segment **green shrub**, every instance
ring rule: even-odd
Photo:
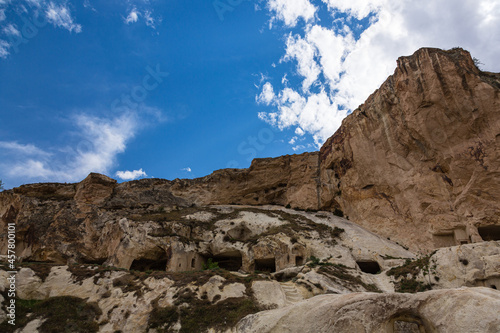
[[[339,217],[344,217],[344,215],[343,211],[337,208],[336,207],[333,213],[335,215]]]
[[[54,297],[41,301],[16,299],[16,325],[12,326],[6,321],[0,325],[0,332],[11,332],[25,326],[28,322],[38,318],[46,319],[38,329],[39,333],[57,333],[61,332],[76,333],[89,333],[98,332],[99,326],[96,320],[102,313],[100,309],[96,303],[88,303],[84,300],[76,297],[63,296],[61,297]],[[28,317],[31,312],[32,315]]]
[[[168,330],[178,322],[179,316],[176,306],[168,306],[163,308],[158,307],[154,307],[152,313],[151,311],[148,324],[149,328],[156,329],[160,332],[164,331],[168,332]]]
[[[212,258],[209,258],[206,264],[203,264],[202,269],[205,270],[214,270],[219,269],[219,267],[218,262],[213,262]]]

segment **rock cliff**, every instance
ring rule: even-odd
[[[329,208],[333,197],[349,218],[373,231],[401,242],[413,249],[424,250],[488,239],[500,226],[500,75],[482,72],[476,67],[469,53],[460,49],[445,51],[437,49],[421,49],[411,56],[399,58],[394,74],[356,110],[344,120],[341,127],[321,148],[321,181],[323,190],[321,194],[323,208]]]

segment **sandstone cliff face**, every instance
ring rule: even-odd
[[[229,169],[219,170],[208,176],[193,180],[178,180],[173,182],[171,189],[173,194],[199,204],[230,204],[263,205],[269,204],[295,207],[303,209],[318,209],[319,203],[318,189],[319,185],[319,152],[282,156],[277,158],[255,159],[249,169]]]
[[[330,209],[333,197],[349,218],[373,231],[402,243],[413,249],[426,250],[463,243],[482,241],[477,227],[500,224],[500,75],[478,71],[468,52],[458,49],[447,51],[435,49],[421,49],[411,56],[400,58],[394,74],[362,105],[343,121],[341,128],[321,148],[321,208]]]

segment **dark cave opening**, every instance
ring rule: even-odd
[[[356,262],[360,269],[365,273],[372,274],[376,274],[380,273],[381,269],[378,263],[374,261],[358,261]]]
[[[492,226],[488,226],[478,227],[478,231],[480,235],[484,241],[499,241],[500,239],[500,226],[496,225],[490,225]]]
[[[160,260],[144,259],[135,259],[132,263],[130,270],[134,270],[141,271],[143,272],[152,270],[161,271],[166,271],[167,263],[167,259]]]
[[[215,255],[211,257],[213,262],[217,262],[219,267],[226,270],[231,271],[239,271],[242,266],[242,256],[240,252],[236,251],[234,252],[229,252],[216,255]]]
[[[255,271],[269,272],[272,273],[276,271],[276,267],[275,258],[269,258],[265,259],[255,259],[254,264],[255,262]]]

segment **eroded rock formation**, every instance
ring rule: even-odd
[[[342,126],[321,148],[321,181],[323,185],[322,198],[323,207],[328,209],[328,203],[338,190],[336,200],[350,219],[378,233],[399,241],[413,249],[426,250],[440,247],[480,241],[479,226],[500,225],[500,75],[481,72],[475,65],[469,53],[460,49],[446,51],[435,49],[421,49],[411,56],[400,58],[394,74],[356,110],[344,120]]]
[[[484,288],[464,289],[437,291],[431,291],[415,295],[407,294],[368,294],[328,295],[318,296],[289,307],[263,312],[245,317],[237,326],[236,331],[244,333],[289,332],[367,332],[376,333],[399,332],[455,332],[459,333],[478,332],[496,332],[500,330],[500,319],[497,314],[500,307],[500,293],[490,289]]]

